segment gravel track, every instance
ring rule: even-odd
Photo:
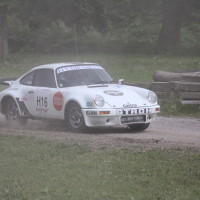
[[[5,120],[4,117],[0,116],[0,135],[15,135],[32,136],[38,138],[42,138],[50,140],[65,141],[74,143],[79,143],[87,145],[97,150],[100,149],[132,148],[136,150],[145,150],[158,148],[161,149],[193,149],[200,150],[200,119],[192,118],[184,118],[166,117],[158,116],[156,121],[152,122],[149,128],[145,131],[136,133],[132,132],[126,127],[108,128],[91,129],[88,134],[82,133],[73,133],[69,131],[65,130],[63,124],[59,123],[50,123],[30,120],[26,127],[10,127]]]

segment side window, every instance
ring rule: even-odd
[[[55,80],[54,71],[51,69],[43,69],[35,71],[34,79],[33,84],[35,86],[41,87],[45,87],[56,88],[56,84]]]
[[[20,82],[22,85],[32,86],[33,82],[33,80],[34,72],[32,72],[28,74],[21,79]]]

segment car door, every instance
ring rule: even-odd
[[[56,111],[56,107],[58,111],[60,110],[56,106],[55,99],[56,95],[60,94],[60,89],[57,88],[55,80],[54,71],[53,69],[38,69],[40,70],[36,70],[33,72],[32,85],[31,87],[26,87],[25,92],[28,99],[25,103],[26,106],[31,115],[38,117],[47,118],[61,118],[61,113]]]

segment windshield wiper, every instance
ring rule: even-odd
[[[101,80],[102,81],[98,81],[93,84],[106,84],[117,83],[113,80],[109,81],[105,81]]]
[[[103,80],[99,81],[98,81],[93,84],[108,84],[110,82],[106,81],[101,81]]]
[[[108,84],[116,83],[114,80],[110,81],[106,81],[100,80],[102,81],[98,81],[94,83],[88,85],[88,87],[108,87],[109,85]]]

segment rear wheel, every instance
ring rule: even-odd
[[[80,107],[77,103],[73,102],[71,103],[67,106],[65,117],[67,125],[67,126],[71,131],[76,132],[85,132],[87,128],[85,124],[84,118]]]
[[[131,130],[136,132],[143,131],[149,127],[150,123],[147,123],[143,124],[134,124],[128,125]]]
[[[18,107],[16,103],[13,99],[9,99],[7,103],[6,104],[6,108],[5,113],[7,121],[11,123],[11,124],[15,124],[24,125],[27,123],[27,119],[25,118],[20,117],[19,112],[19,111]]]

